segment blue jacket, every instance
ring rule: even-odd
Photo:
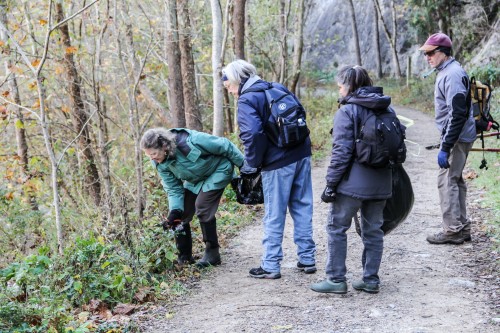
[[[262,168],[263,171],[275,170],[300,160],[311,155],[311,143],[308,137],[303,144],[290,148],[280,148],[275,145],[267,138],[264,127],[271,112],[267,104],[265,94],[263,91],[244,93],[248,89],[264,89],[268,86],[267,82],[262,80],[257,76],[252,76],[240,85],[238,103],[238,122],[240,129],[240,137],[245,149],[245,159],[249,166],[256,168]],[[277,88],[289,92],[282,84],[272,83]],[[275,121],[273,118],[268,121]]]
[[[342,105],[335,115],[334,119],[332,136],[333,140],[331,158],[330,164],[327,170],[326,182],[331,186],[336,187],[337,192],[345,195],[364,200],[373,199],[389,199],[392,195],[392,171],[388,168],[381,168],[377,169],[359,164],[354,158],[355,150],[355,138],[360,129],[359,119],[364,119],[363,113],[372,112],[368,109],[384,109],[388,108],[392,99],[388,96],[384,96],[380,87],[362,87],[339,101]]]
[[[152,162],[161,177],[163,186],[168,196],[170,210],[177,209],[184,211],[184,187],[197,195],[202,190],[205,192],[213,190],[224,189],[234,176],[234,165],[239,167],[243,165],[244,156],[232,142],[226,138],[215,136],[205,133],[187,129],[178,128],[170,130],[177,133],[177,148],[174,158],[167,158],[161,163]]]

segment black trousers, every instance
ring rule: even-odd
[[[217,211],[224,189],[216,190],[206,192],[200,191],[198,195],[186,189],[184,191],[184,209],[183,222],[188,223],[192,221],[194,215],[196,214],[200,222],[200,224],[212,222],[215,222],[215,215]]]

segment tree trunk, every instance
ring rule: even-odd
[[[278,81],[286,86],[287,85],[286,80],[287,76],[286,69],[288,55],[287,44],[288,24],[288,20],[287,3],[289,8],[290,4],[289,0],[280,0],[280,10],[279,27],[281,39],[280,44],[279,70],[279,75],[277,79]]]
[[[357,62],[357,65],[362,66],[362,62],[360,49],[358,32],[355,13],[353,2],[352,0],[349,0],[349,6],[351,19],[352,33],[354,39],[354,43]]]
[[[210,0],[211,6],[213,31],[212,32],[212,67],[213,89],[214,110],[213,111],[214,115],[213,126],[213,134],[217,136],[223,136],[224,125],[223,108],[223,86],[221,80],[221,73],[222,67],[221,60],[222,38],[222,17],[221,8],[219,0]]]
[[[64,65],[70,85],[69,89],[70,93],[69,95],[72,109],[71,117],[75,134],[79,136],[77,141],[83,157],[83,164],[86,171],[84,177],[84,187],[91,197],[96,205],[99,206],[101,199],[99,174],[95,163],[90,134],[89,126],[87,126],[88,119],[85,112],[81,89],[81,80],[76,68],[73,57],[72,47],[69,33],[68,24],[64,23],[59,28],[61,35],[61,41],[64,48]],[[56,3],[56,20],[59,22],[65,20],[62,3]]]
[[[197,89],[195,78],[195,67],[192,52],[191,37],[191,27],[189,18],[188,3],[189,0],[177,0],[178,6],[179,27],[180,35],[180,41],[181,65],[184,103],[186,123],[188,128],[200,131],[203,129]]]
[[[166,22],[166,42],[165,46],[166,52],[166,57],[168,65],[168,75],[169,97],[171,113],[173,118],[173,127],[186,127],[186,122],[184,108],[183,85],[182,80],[181,57],[179,46],[176,0],[165,0],[166,10],[165,14]]]
[[[299,92],[297,86],[299,81],[301,70],[301,62],[303,50],[303,32],[304,20],[305,4],[305,0],[299,0],[298,5],[296,25],[296,29],[294,43],[293,69],[293,74],[291,82],[290,87],[291,92],[298,96]]]
[[[104,32],[106,31],[109,13],[105,13],[101,16],[104,18],[99,35],[96,39],[95,63],[92,74],[93,74],[93,82],[94,104],[98,111],[98,126],[97,141],[101,167],[102,181],[104,189],[104,199],[102,205],[103,214],[108,222],[112,221],[113,217],[112,194],[111,174],[109,157],[107,144],[109,139],[107,124],[107,110],[105,98],[101,98],[101,81],[103,65],[102,61],[101,44],[102,46]],[[96,15],[100,15],[98,11]]]
[[[133,28],[132,24],[125,1],[123,1],[123,12],[126,16],[125,27],[125,37],[128,47],[128,58],[132,59],[132,68],[127,71],[125,62],[122,55],[121,48],[121,39],[119,34],[117,34],[117,43],[119,46],[119,57],[128,79],[127,93],[129,101],[129,123],[134,145],[134,155],[136,182],[136,196],[135,200],[136,212],[139,220],[142,220],[145,206],[145,200],[143,184],[143,165],[142,160],[143,154],[140,148],[140,141],[142,133],[137,96],[144,63],[148,53],[149,49],[145,51],[143,63],[141,63],[137,57],[134,44]]]
[[[383,28],[386,36],[389,42],[393,59],[394,66],[393,70],[396,78],[399,79],[401,78],[401,72],[398,57],[398,53],[396,47],[397,46],[396,41],[397,33],[396,16],[394,4],[394,1],[391,1],[391,11],[393,23],[393,34],[390,33],[387,25],[383,16],[380,4],[378,0],[373,0],[378,12],[379,18]]]
[[[29,178],[28,159],[28,147],[25,128],[24,118],[20,108],[15,106],[15,115],[16,119],[15,126],[15,130],[17,146],[17,156],[18,154],[21,169],[22,179],[25,180]],[[8,77],[10,72],[9,87],[9,96],[11,100],[13,100],[16,105],[21,105],[21,101],[18,88],[17,77],[15,73],[10,71],[12,64],[10,57],[6,55],[5,58],[5,63],[6,77]],[[6,27],[8,27],[8,21],[6,13],[6,0],[0,0],[0,22]],[[29,193],[25,193],[26,196],[33,210],[39,210],[34,196]],[[3,30],[0,30],[0,41],[3,41],[6,46],[9,38]]]
[[[234,131],[232,120],[232,116],[231,109],[229,105],[230,101],[228,91],[225,89],[223,89],[223,103],[225,123],[225,130],[229,133],[233,133]],[[225,51],[227,39],[229,31],[230,22],[229,17],[229,12],[231,5],[232,1],[230,0],[226,4],[226,8],[224,13],[223,22],[227,22],[224,26],[223,40],[222,43],[220,61],[222,66],[225,62]]]
[[[244,46],[245,36],[245,10],[246,0],[235,0],[233,10],[232,21],[233,25],[234,45],[234,50],[236,58],[241,59],[245,59],[245,50]]]
[[[374,37],[376,64],[376,75],[379,80],[383,77],[382,65],[380,47],[379,21],[378,13],[376,4],[374,2],[373,6],[374,12],[374,34],[373,32]]]

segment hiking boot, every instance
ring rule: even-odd
[[[368,293],[375,294],[379,292],[379,284],[377,283],[366,283],[362,280],[360,280],[352,282],[352,287],[357,290],[362,291],[364,291]]]
[[[429,243],[432,244],[461,244],[464,242],[464,238],[461,231],[460,232],[454,233],[445,234],[444,232],[440,232],[434,235],[431,235],[426,238]]]
[[[312,274],[316,272],[317,270],[314,263],[309,265],[302,264],[299,260],[299,262],[297,262],[297,268],[298,268],[306,274]]]
[[[313,283],[310,287],[311,290],[322,293],[326,293],[345,294],[347,293],[347,283],[344,281],[340,281],[338,282],[327,279],[325,280],[317,283]]]
[[[257,267],[259,268],[254,268],[249,271],[249,275],[252,277],[262,279],[279,279],[281,276],[282,275],[278,272],[269,272],[265,271],[262,267]]]
[[[179,255],[177,260],[177,264],[181,266],[188,265],[196,263],[195,262],[194,258],[190,255]]]
[[[471,242],[472,238],[471,239],[471,234],[470,230],[462,230],[462,235],[465,242]]]
[[[221,259],[219,251],[219,247],[214,247],[209,243],[211,242],[206,242],[206,246],[204,256],[195,265],[199,268],[205,268],[211,266],[216,266],[221,264]]]

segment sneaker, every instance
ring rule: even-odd
[[[316,272],[317,270],[315,266],[315,264],[311,264],[307,265],[303,264],[299,261],[298,263],[297,261],[297,268],[298,268],[303,271],[304,271],[305,274],[311,274]]]
[[[279,279],[281,276],[282,275],[278,272],[269,272],[265,271],[262,267],[257,267],[259,268],[254,268],[249,271],[249,274],[251,277],[263,279]]]
[[[434,235],[431,235],[426,238],[429,243],[434,244],[461,244],[464,242],[464,238],[461,231],[459,232],[446,234],[442,232],[440,232]]]
[[[316,292],[325,293],[346,294],[347,292],[347,283],[344,281],[336,282],[329,279],[316,283],[312,284],[309,288]]]
[[[364,281],[360,280],[352,282],[352,287],[357,290],[362,291],[364,291],[368,293],[375,294],[379,292],[379,284],[377,283],[365,283]]]

